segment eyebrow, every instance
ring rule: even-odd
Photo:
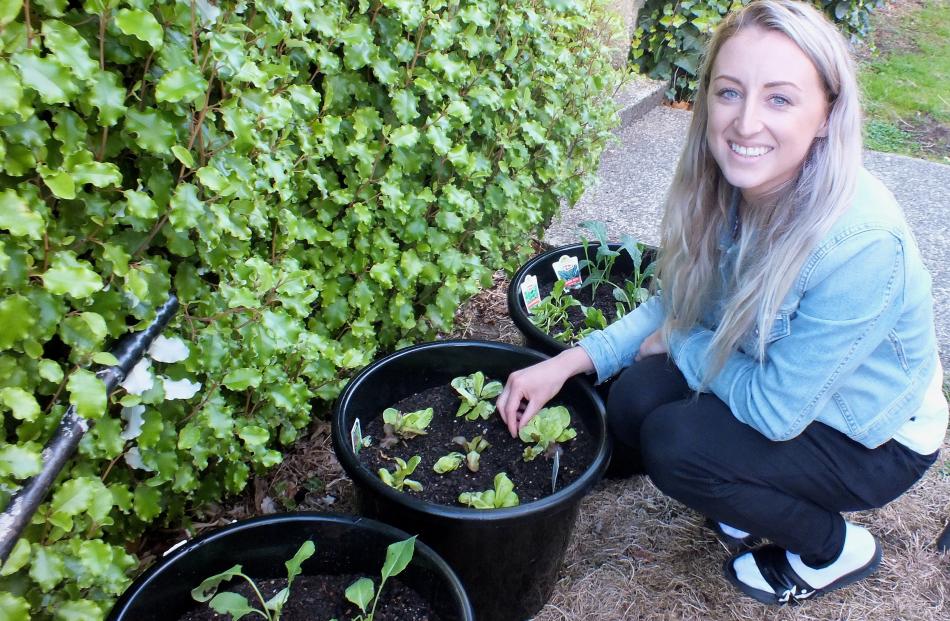
[[[782,86],[789,86],[799,91],[803,90],[798,85],[793,82],[787,81],[775,81],[764,84],[765,88],[772,88]],[[722,79],[730,81],[740,85],[743,83],[738,79],[732,76],[724,74],[721,74],[714,77],[713,80],[717,80]]]

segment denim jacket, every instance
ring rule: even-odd
[[[755,358],[755,334],[750,334],[706,388],[726,403],[736,417],[776,442],[794,438],[815,420],[831,426],[871,449],[885,443],[917,411],[936,368],[937,356],[930,279],[914,239],[893,196],[878,180],[862,169],[853,203],[811,252],[781,306],[770,332],[764,360]],[[665,311],[658,295],[603,331],[595,332],[579,343],[594,363],[599,384],[631,363],[642,341],[663,323]],[[668,343],[670,354],[692,389],[700,386],[721,300],[714,298],[702,322],[689,330],[673,332]],[[721,273],[724,285],[735,251],[729,235],[723,235]]]

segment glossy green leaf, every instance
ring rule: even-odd
[[[95,73],[91,86],[85,92],[86,101],[89,106],[98,109],[97,123],[101,126],[112,126],[123,116],[127,108],[124,103],[126,96],[126,90],[122,87],[116,74],[110,71]]]
[[[3,27],[13,22],[18,16],[23,5],[23,3],[17,0],[0,0],[0,27]]]
[[[36,317],[33,313],[33,308],[28,298],[15,294],[0,300],[0,349],[6,349],[21,340],[27,338],[36,322]]]
[[[76,78],[85,81],[91,77],[98,67],[98,63],[92,58],[89,45],[75,28],[59,20],[45,20],[42,24],[42,31],[45,45],[52,50],[53,54],[61,65],[68,68]]]
[[[0,193],[0,229],[5,229],[15,236],[38,240],[42,238],[42,234],[45,227],[45,221],[41,214],[35,212],[27,202],[12,189],[7,189]]]
[[[185,66],[173,70],[165,74],[159,81],[156,88],[156,97],[157,101],[174,102],[182,101],[193,102],[203,96],[208,86],[207,82],[198,70],[190,66]]]
[[[65,578],[65,566],[62,556],[54,550],[38,544],[34,544],[32,560],[30,564],[29,575],[40,587],[43,591],[49,592]]]
[[[102,618],[103,612],[93,601],[87,600],[70,600],[61,604],[55,609],[53,618],[57,621],[97,621]]]
[[[238,391],[242,391],[248,388],[256,388],[260,385],[262,377],[260,371],[249,367],[236,369],[229,372],[223,379],[223,385],[232,390]]]
[[[79,416],[92,419],[99,418],[105,411],[107,404],[107,397],[105,384],[91,372],[83,369],[78,369],[72,373],[67,381],[66,388],[69,394],[69,402],[76,406]]]
[[[163,44],[164,32],[157,19],[149,12],[137,9],[120,9],[114,17],[116,25],[124,34],[133,36],[142,41],[147,43],[154,49],[158,50]]]
[[[68,295],[78,299],[85,298],[102,289],[103,283],[99,276],[86,261],[77,259],[74,253],[70,251],[64,251],[55,254],[49,268],[42,276],[44,288],[55,295]]]
[[[7,592],[0,592],[0,607],[4,612],[4,621],[30,621],[31,617],[30,612],[30,606],[27,600]],[[17,6],[21,5],[18,1]]]
[[[15,70],[6,60],[0,59],[0,114],[17,111],[20,107],[23,94],[22,85],[19,77]]]
[[[26,421],[30,421],[35,420],[40,413],[40,407],[33,395],[18,387],[7,387],[0,389],[0,403],[12,412],[14,418]]]
[[[0,444],[0,476],[11,476],[18,479],[25,479],[34,476],[39,473],[42,466],[41,457],[38,451],[15,445],[4,445]]]
[[[30,88],[37,92],[43,102],[48,104],[65,103],[78,92],[78,87],[72,78],[68,69],[56,59],[49,57],[40,57],[33,53],[20,53],[12,55],[12,61],[20,70],[20,75],[23,86]]]
[[[175,145],[170,149],[180,163],[189,168],[194,167],[194,159],[190,151],[179,145]]]

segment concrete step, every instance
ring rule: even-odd
[[[631,78],[618,92],[615,99],[620,106],[618,113],[621,128],[631,125],[653,108],[662,103],[666,89],[666,82],[655,80],[635,73]]]

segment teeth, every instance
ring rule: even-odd
[[[745,157],[755,157],[763,155],[772,150],[770,147],[757,147],[747,148],[731,142],[728,144],[734,152]]]

